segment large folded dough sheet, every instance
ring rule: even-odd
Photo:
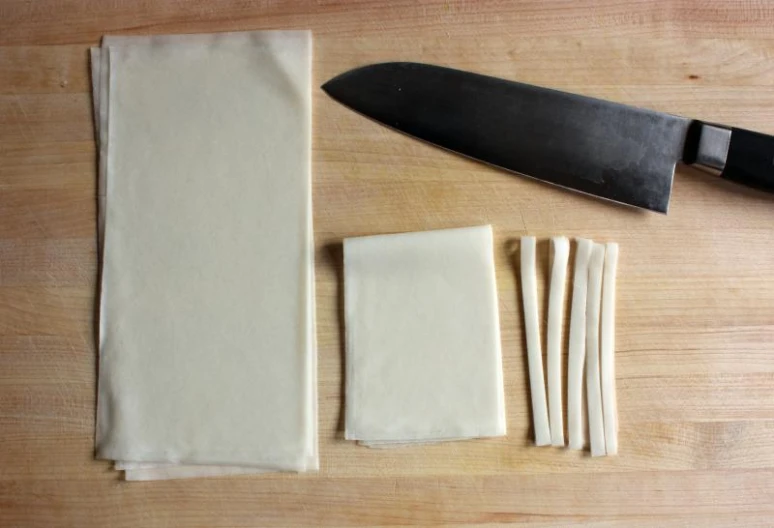
[[[254,32],[216,35],[106,38],[102,49],[92,52],[95,100],[100,146],[100,219],[105,223],[100,326],[100,361],[97,442],[98,457],[114,459],[142,479],[217,474],[218,468],[171,466],[178,463],[223,466],[221,474],[266,470],[304,470],[317,468],[316,421],[316,372],[310,178],[310,84],[311,44],[309,32]]]
[[[386,447],[405,444],[504,435],[506,431],[498,309],[491,226],[345,239],[344,243],[346,343],[346,437],[374,447]]]

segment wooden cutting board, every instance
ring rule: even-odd
[[[599,526],[769,526],[774,512],[774,199],[688,170],[679,170],[668,217],[617,207],[476,164],[386,130],[314,92],[314,184],[318,314],[321,471],[315,475],[278,475],[139,484],[120,482],[107,463],[92,460],[95,390],[94,293],[96,288],[95,217],[95,160],[86,49],[106,33],[165,33],[311,27],[315,32],[315,83],[352,67],[381,60],[411,60],[442,64],[774,133],[774,6],[764,2],[603,0],[595,2],[422,1],[292,2],[209,0],[197,2],[6,0],[0,6],[0,526],[364,526],[531,523],[545,527],[589,523]],[[341,440],[342,326],[340,315],[341,238],[356,235],[484,224],[495,226],[509,437],[388,451],[369,450]],[[620,415],[620,457],[592,459],[587,454],[531,446],[524,341],[512,253],[514,240],[522,234],[583,236],[621,242],[617,360]]]

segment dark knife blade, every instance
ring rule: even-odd
[[[436,66],[413,63],[386,63],[362,67],[339,75],[322,87],[330,96],[356,111],[400,131],[480,161],[558,185],[614,201],[665,213],[668,207],[676,162],[681,161],[692,120],[681,117],[516,82]]]

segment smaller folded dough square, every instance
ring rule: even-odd
[[[345,239],[344,244],[346,350],[346,438],[361,441],[370,446],[482,437],[503,436],[506,430],[499,320],[491,225],[466,228]]]

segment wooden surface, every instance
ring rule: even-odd
[[[676,176],[669,217],[643,213],[603,203],[493,170],[395,134],[345,109],[315,90],[314,182],[319,348],[321,471],[316,475],[262,476],[140,484],[120,482],[107,463],[93,461],[95,388],[94,297],[96,282],[95,229],[95,164],[86,49],[106,33],[169,33],[270,28],[312,28],[315,32],[315,83],[360,64],[392,59],[439,63],[774,133],[774,5],[765,1],[637,2],[633,0],[482,2],[410,1],[288,2],[229,0],[176,1],[4,0],[0,4],[0,526],[367,526],[530,523],[541,526],[771,526],[774,516],[774,199],[682,169]],[[391,451],[370,451],[339,439],[342,368],[337,276],[341,238],[354,235],[484,224],[495,226],[509,437]],[[527,233],[543,237],[558,234],[616,240],[621,243],[617,359],[620,414],[620,457],[593,459],[577,452],[531,447],[522,326],[511,252],[513,239]]]

